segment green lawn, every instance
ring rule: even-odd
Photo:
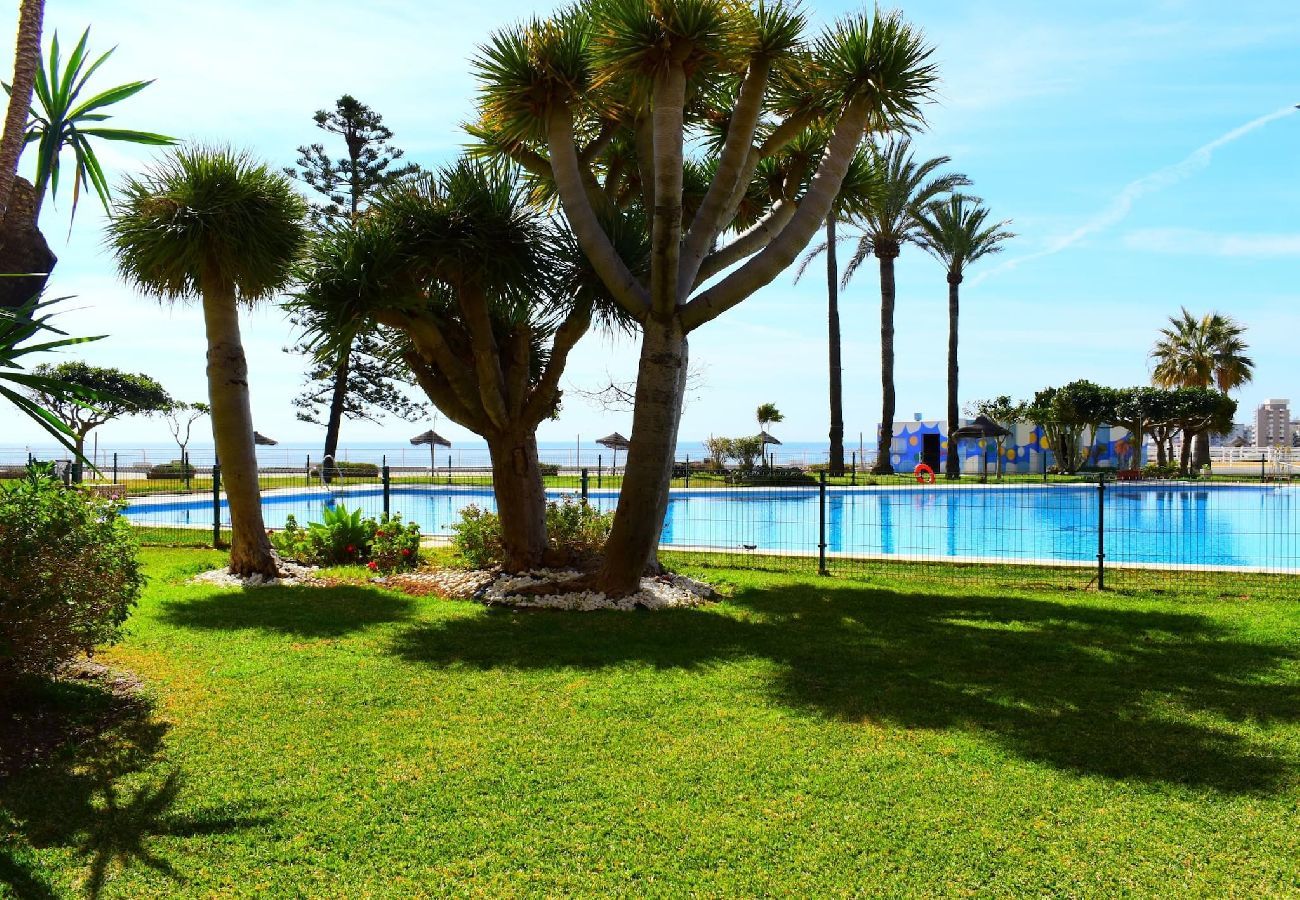
[[[183,582],[223,558],[211,550],[145,550],[152,581],[124,642],[102,658],[143,678],[152,706],[110,699],[94,687],[59,687],[62,706],[84,717],[112,709],[108,727],[87,728],[64,753],[0,786],[0,878],[25,897],[101,890],[102,896],[739,895],[1285,895],[1300,891],[1300,603],[1237,597],[1231,585],[1203,596],[1027,591],[1014,575],[965,588],[919,576],[861,581],[710,569],[731,596],[706,610],[667,613],[525,614],[392,594],[367,585],[227,591]]]

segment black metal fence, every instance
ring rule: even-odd
[[[1113,473],[962,478],[955,481],[851,473],[831,479],[821,468],[768,464],[748,473],[709,471],[700,460],[681,460],[676,467],[661,546],[665,559],[697,565],[771,569],[867,578],[907,579],[918,574],[959,583],[1175,591],[1188,587],[1248,597],[1263,592],[1300,595],[1300,486],[1274,480],[1115,481]],[[446,541],[464,506],[493,507],[491,469],[436,459],[434,465],[356,463],[323,470],[305,457],[299,465],[264,465],[260,472],[264,518],[269,528],[281,528],[290,514],[302,523],[318,520],[325,505],[343,504],[376,516],[387,510],[417,522],[429,539]],[[230,525],[218,467],[209,459],[124,464],[121,456],[85,476],[90,489],[120,497],[145,543],[206,544],[225,537]],[[543,471],[550,496],[582,498],[606,511],[616,507],[622,472],[605,465],[574,467],[572,452],[543,455]]]

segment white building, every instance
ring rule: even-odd
[[[1288,399],[1271,399],[1257,407],[1255,418],[1255,447],[1267,447],[1277,445],[1291,446],[1295,432],[1290,412]]]

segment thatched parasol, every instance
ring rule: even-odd
[[[608,448],[612,450],[614,454],[613,461],[611,468],[611,474],[617,469],[617,454],[619,450],[627,450],[630,445],[629,440],[618,432],[614,432],[596,441],[597,444]]]
[[[958,439],[983,439],[1005,437],[1010,435],[1011,431],[984,416],[978,416],[971,422],[957,429],[952,435]]]
[[[436,469],[435,452],[437,446],[452,447],[451,442],[438,434],[431,429],[409,439],[412,445],[418,445],[427,444],[430,448],[431,476]],[[447,477],[450,479],[450,469]]]
[[[278,444],[278,441],[262,434],[256,431],[253,434],[255,445],[266,446],[274,446]]]

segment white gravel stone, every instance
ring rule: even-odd
[[[640,591],[620,598],[609,598],[604,593],[588,590],[539,595],[517,593],[520,589],[540,584],[554,584],[559,587],[568,582],[583,578],[585,574],[579,571],[542,569],[518,574],[508,574],[497,571],[444,569],[400,576],[401,581],[429,586],[444,596],[476,600],[485,604],[523,608],[544,608],[576,611],[684,608],[698,606],[717,597],[709,585],[681,575],[642,577]]]
[[[233,574],[227,569],[216,569],[201,573],[191,580],[196,583],[211,584],[226,587],[256,587],[278,585],[314,585],[319,584],[317,576],[318,567],[301,565],[295,562],[285,560],[273,553],[278,568],[281,574],[280,578],[267,578],[258,573],[246,578]]]

